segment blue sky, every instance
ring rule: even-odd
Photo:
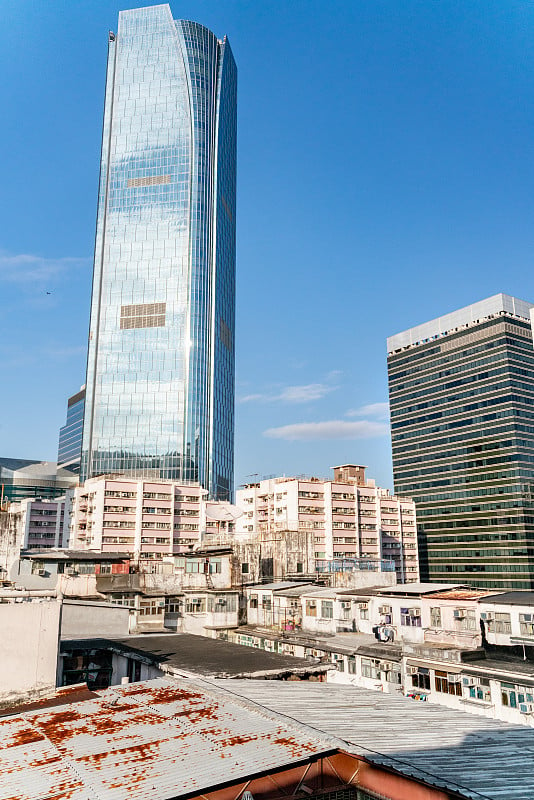
[[[230,38],[239,68],[239,106],[236,480],[239,484],[253,474],[327,474],[334,463],[363,462],[381,485],[391,486],[390,445],[384,404],[387,399],[385,337],[500,291],[533,301],[534,203],[534,3],[509,0],[286,0],[190,0],[170,3],[174,16],[193,19]],[[116,29],[118,11],[129,4],[112,0],[2,0],[0,83],[2,178],[0,182],[0,453],[5,456],[56,459],[58,429],[64,421],[67,399],[84,381],[103,98],[108,29]]]

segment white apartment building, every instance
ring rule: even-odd
[[[135,479],[122,476],[102,476],[87,480],[84,485],[74,490],[71,524],[71,548],[103,551],[124,552],[133,560],[156,565],[166,556],[178,555],[189,551],[202,543],[205,534],[232,534],[240,511],[227,501],[207,501],[207,491],[197,485],[183,485],[170,480]]]
[[[394,562],[398,581],[402,583],[417,581],[419,577],[416,510],[414,501],[409,498],[392,496],[387,489],[376,487],[374,481],[365,479],[365,467],[356,465],[334,466],[334,480],[323,480],[316,478],[280,477],[249,484],[236,492],[236,503],[243,513],[236,523],[236,536],[245,536],[254,531],[267,532],[306,530],[314,531],[315,561],[342,559],[351,559]]]

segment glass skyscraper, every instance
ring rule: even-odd
[[[66,424],[60,428],[58,447],[58,452],[57,463],[59,468],[65,468],[79,475],[80,469],[85,401],[85,385],[80,391],[68,399]]]
[[[534,350],[530,316],[533,305],[501,293],[388,339],[388,365],[395,494],[407,494],[416,500],[421,578],[431,581],[469,583],[483,588],[534,589]]]
[[[107,472],[199,482],[217,499],[230,498],[233,494],[236,138],[237,70],[227,38],[221,40],[198,23],[173,19],[168,4],[120,12],[117,35],[110,34],[108,60],[87,373],[87,387],[82,460],[82,479]]]

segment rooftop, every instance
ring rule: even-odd
[[[379,764],[474,800],[523,800],[534,797],[534,732],[531,727],[514,725],[438,705],[424,703],[400,696],[339,684],[279,683],[274,693],[268,683],[256,681],[218,681],[214,684],[222,688],[227,687],[240,696],[307,726],[345,741],[347,751],[362,755],[369,761]]]
[[[67,549],[48,549],[43,551],[30,550],[28,551],[21,551],[21,558],[27,558],[32,560],[47,561],[88,561],[92,562],[115,561],[122,561],[130,559],[127,553],[121,552],[79,551]]]
[[[314,674],[324,672],[326,668],[316,663],[314,659],[304,659],[269,652],[223,640],[183,633],[175,634],[147,634],[117,639],[108,638],[104,639],[62,640],[61,652],[75,648],[102,648],[125,654],[136,653],[169,674],[182,673],[193,673],[197,675],[224,677],[243,677],[252,676],[268,678],[276,678],[296,674]]]
[[[308,582],[286,581],[284,582],[280,582],[264,584],[258,584],[246,587],[249,589],[256,591],[263,590],[274,591],[283,590],[299,586],[311,586],[311,584]]]
[[[452,590],[465,589],[469,589],[470,587],[460,584],[416,583],[400,584],[387,587],[380,587],[375,592],[380,595],[403,596],[432,594],[435,592],[441,592]]]
[[[489,594],[488,590],[476,589],[461,589],[451,589],[432,593],[432,597],[437,599],[452,600],[480,600]]]
[[[387,350],[389,354],[407,347],[418,345],[481,322],[486,319],[504,314],[515,316],[530,322],[530,310],[534,306],[527,302],[501,293],[414,327],[392,336],[387,339]]]
[[[493,593],[485,596],[482,601],[483,603],[492,604],[517,605],[524,606],[534,606],[534,592],[530,591],[510,591],[497,594]]]
[[[86,800],[90,798],[121,800],[167,800],[209,792],[227,782],[234,782],[333,752],[336,748],[328,739],[276,715],[270,714],[249,702],[201,682],[165,678],[102,690],[91,698],[57,707],[37,710],[0,719],[0,799],[39,800],[53,797],[57,800]]]

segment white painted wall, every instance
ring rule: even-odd
[[[0,630],[2,634],[2,641],[0,665],[0,702],[14,702],[54,689],[56,680],[61,603],[54,600],[41,602],[0,603]]]

